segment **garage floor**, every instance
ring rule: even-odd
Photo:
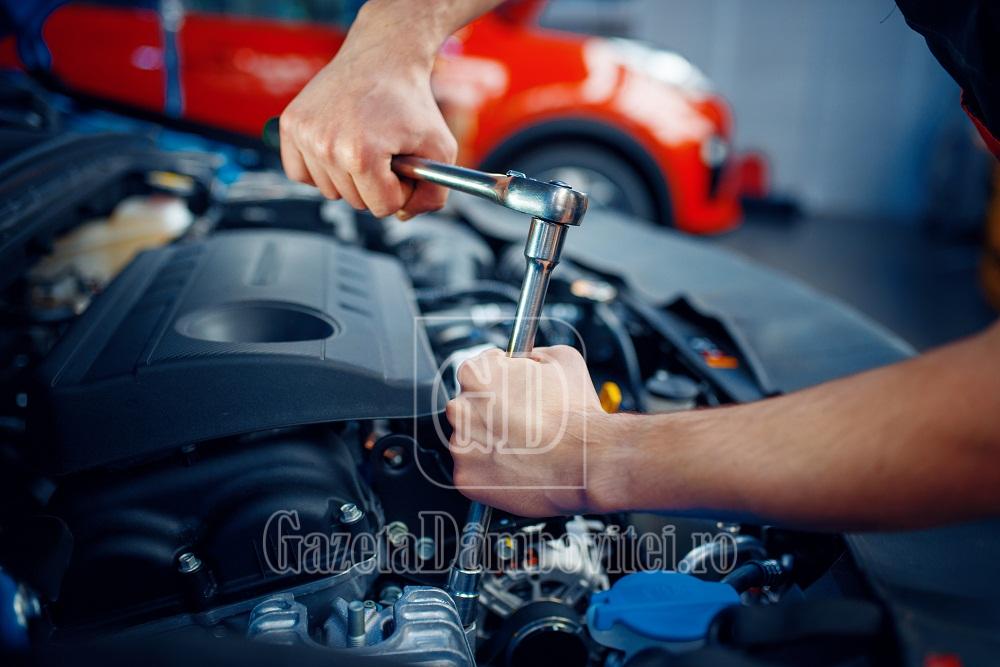
[[[932,239],[917,226],[892,225],[880,222],[815,218],[780,220],[758,215],[748,220],[736,231],[713,240],[718,243],[775,268],[797,276],[813,286],[846,302],[887,327],[921,350],[944,343],[980,330],[997,317],[983,296],[977,276],[980,247],[977,242]]]

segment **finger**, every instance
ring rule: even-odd
[[[498,349],[494,348],[483,352],[476,356],[461,363],[457,369],[456,376],[463,391],[481,391],[489,386],[494,379],[492,368],[496,361],[505,355]]]
[[[397,213],[397,217],[402,220],[407,220],[419,214],[438,210],[442,208],[447,201],[448,193],[447,188],[424,182],[419,182]]]
[[[441,117],[440,125],[436,130],[425,135],[418,145],[412,147],[412,154],[448,164],[455,164],[457,155],[457,141]],[[448,189],[428,183],[419,182],[412,193],[405,201],[397,215],[400,219],[405,220],[422,213],[438,210],[445,205],[448,195]]]
[[[371,167],[364,165],[357,171],[352,172],[353,179],[361,198],[370,212],[376,217],[386,217],[400,210],[406,200],[404,190],[399,177],[394,174],[391,168],[391,156],[386,155],[375,162]]]
[[[366,209],[364,202],[357,190],[353,179],[349,173],[343,170],[334,168],[328,172],[334,185],[344,199],[356,210],[361,211]]]
[[[314,185],[311,175],[302,156],[290,138],[285,139],[283,135],[281,142],[280,150],[282,165],[285,172],[288,178],[293,181]]]
[[[340,195],[339,191],[330,179],[320,162],[314,159],[311,160],[306,158],[306,167],[309,173],[311,183],[316,186],[325,197],[332,200],[340,199]]]
[[[556,346],[536,348],[531,352],[531,357],[537,361],[544,362],[555,363],[564,365],[577,363],[582,360],[581,353],[571,346],[563,345]]]
[[[467,402],[459,397],[448,401],[445,408],[445,415],[448,421],[456,432],[463,424],[462,416],[463,417],[468,407]]]

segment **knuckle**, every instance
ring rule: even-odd
[[[575,360],[579,355],[575,348],[567,345],[557,345],[547,349],[549,357],[562,362]]]
[[[279,134],[283,136],[290,136],[293,130],[299,126],[299,117],[292,107],[288,107],[279,115]]]
[[[371,162],[370,157],[370,151],[364,146],[356,141],[338,143],[335,149],[336,157],[345,168],[352,173],[359,173],[367,171],[370,167]]]
[[[320,134],[313,139],[312,146],[318,155],[327,160],[331,160],[335,157],[334,150],[334,138],[328,134]]]
[[[475,372],[471,365],[474,360],[468,360],[459,365],[456,376],[460,385],[463,387],[471,386],[474,382],[475,378]]]

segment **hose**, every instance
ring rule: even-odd
[[[615,339],[623,360],[631,391],[637,412],[647,412],[645,390],[637,355],[634,344],[623,323],[611,307],[604,303],[597,303],[594,307],[594,313],[603,323]]]
[[[740,593],[752,588],[759,588],[781,584],[787,579],[788,571],[775,559],[751,561],[737,568],[722,579],[722,583],[728,584]]]

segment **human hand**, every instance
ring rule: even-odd
[[[363,9],[347,40],[333,61],[313,78],[283,112],[280,119],[281,159],[289,178],[316,186],[328,199],[343,199],[358,210],[367,209],[378,218],[394,214],[404,220],[420,213],[442,208],[447,198],[447,189],[427,183],[409,184],[391,171],[391,158],[396,155],[412,155],[448,163],[456,161],[457,145],[441,114],[431,90],[430,75],[436,49],[432,41],[386,39],[385,31],[366,26],[366,15]]]
[[[616,426],[615,417],[604,412],[581,354],[569,346],[535,349],[530,358],[508,358],[499,350],[488,351],[462,364],[457,375],[463,392],[447,404],[446,414],[454,429],[450,444],[454,465],[454,484],[468,497],[522,516],[539,517],[607,510],[617,483],[608,464]]]

